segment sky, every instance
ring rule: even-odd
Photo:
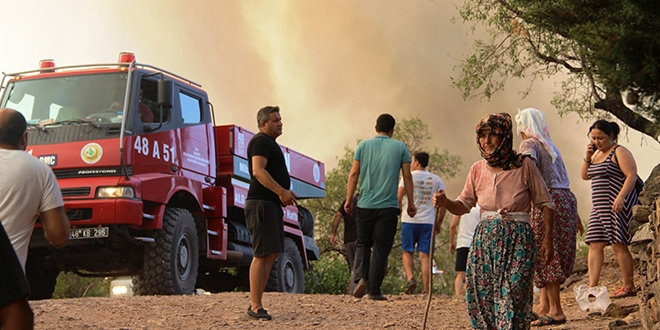
[[[382,113],[389,113],[398,119],[418,117],[428,124],[434,139],[429,145],[461,157],[464,163],[457,178],[444,180],[450,198],[459,194],[470,165],[480,158],[475,142],[474,126],[483,115],[494,112],[517,113],[517,109],[536,107],[544,112],[555,143],[563,155],[582,218],[586,220],[591,206],[589,182],[580,179],[579,171],[588,141],[587,134],[591,121],[583,122],[574,114],[560,118],[550,103],[560,77],[537,82],[524,100],[519,93],[529,82],[510,80],[504,90],[489,100],[463,100],[461,91],[451,86],[451,77],[458,78],[460,60],[469,53],[474,37],[470,32],[472,25],[463,24],[453,2],[434,0],[225,0],[221,1],[203,0],[112,0],[98,1],[76,0],[25,0],[3,3],[5,26],[0,38],[4,51],[0,53],[0,71],[8,73],[35,69],[41,59],[54,59],[58,66],[67,65],[116,62],[121,51],[135,52],[137,61],[168,70],[201,84],[208,93],[218,124],[236,124],[256,132],[256,111],[266,105],[280,105],[284,125],[280,143],[325,163],[327,171],[333,168],[345,145],[355,149],[356,140],[374,137],[375,118]],[[618,141],[635,154],[640,176],[645,179],[660,160],[660,143],[624,127]],[[514,146],[519,144],[521,138],[515,137]]]

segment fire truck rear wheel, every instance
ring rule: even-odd
[[[133,278],[133,290],[136,295],[192,294],[194,291],[198,272],[199,252],[197,231],[192,215],[188,210],[180,208],[167,208],[164,215],[162,229],[153,231],[155,242],[146,245],[144,251],[144,269],[143,273]]]
[[[266,289],[268,291],[272,291],[292,293],[304,293],[304,270],[301,256],[297,245],[292,239],[287,237],[284,242],[284,252],[280,254],[278,258],[272,266],[270,277]]]

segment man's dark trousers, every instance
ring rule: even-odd
[[[358,239],[356,246],[355,263],[354,270],[356,283],[363,278],[368,281],[367,293],[370,295],[381,295],[381,286],[386,272],[387,260],[393,244],[398,222],[399,208],[393,208],[372,209],[364,208],[357,208],[356,219]],[[372,256],[372,246],[373,248],[373,259]]]

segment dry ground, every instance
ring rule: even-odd
[[[107,329],[124,330],[179,329],[297,329],[422,329],[427,296],[419,295],[390,295],[388,301],[376,301],[355,298],[345,295],[317,295],[273,293],[266,293],[264,299],[265,307],[273,317],[273,321],[257,321],[249,319],[246,313],[249,303],[248,292],[231,292],[207,295],[183,296],[142,296],[118,298],[86,298],[36,301],[30,302],[35,314],[35,328],[47,330],[62,329]],[[467,321],[464,300],[454,297],[433,295],[426,329],[469,329]],[[562,300],[569,322],[559,326],[548,326],[540,329],[608,329],[608,324],[617,318],[598,316],[590,316],[578,308],[571,285],[562,291]],[[603,273],[602,285],[606,285],[611,294],[620,285],[616,263],[610,258]],[[615,301],[619,305],[637,305],[635,296]],[[577,284],[586,282],[584,275],[579,275]],[[635,320],[633,314],[624,319],[630,323]]]

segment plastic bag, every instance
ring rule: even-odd
[[[605,286],[599,286],[591,287],[586,284],[579,284],[574,287],[574,290],[577,303],[582,311],[598,312],[604,312],[611,303],[607,289]]]

